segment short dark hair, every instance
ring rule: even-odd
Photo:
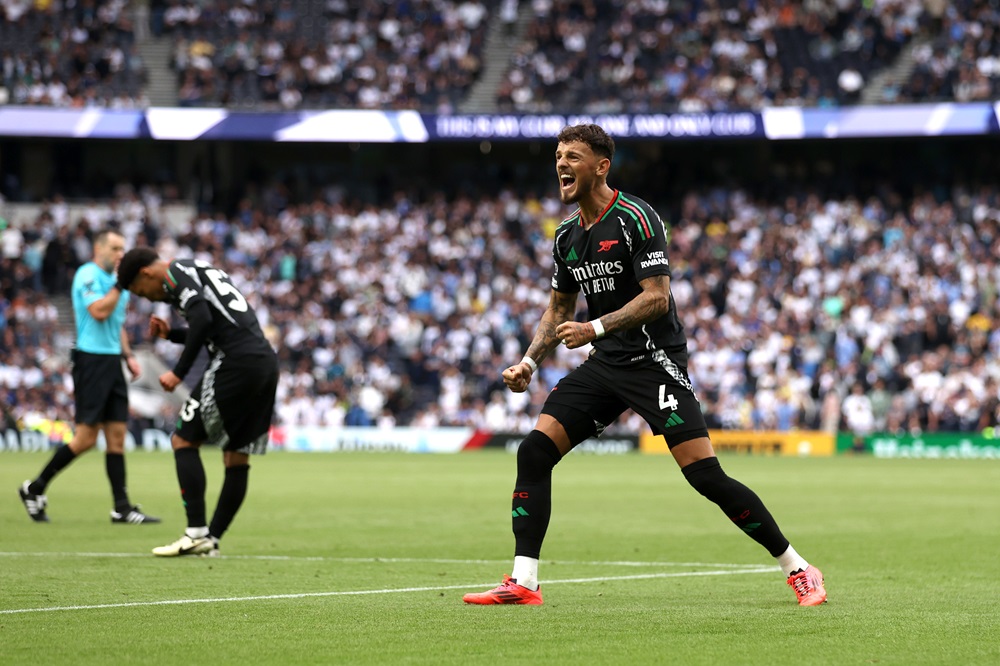
[[[106,242],[108,236],[112,235],[123,236],[122,232],[115,228],[109,227],[101,230],[94,236],[93,243],[98,244]]]
[[[128,251],[121,260],[118,269],[118,283],[127,288],[130,286],[137,276],[140,270],[150,265],[159,259],[157,252],[153,249],[149,247],[139,247]]]
[[[596,155],[612,160],[615,152],[615,145],[611,136],[601,127],[595,124],[580,124],[565,127],[561,130],[557,138],[559,143],[581,142],[587,144]]]

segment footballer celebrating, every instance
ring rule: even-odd
[[[163,389],[171,393],[186,376],[202,346],[207,348],[210,356],[208,367],[182,408],[171,441],[175,457],[176,471],[187,518],[187,530],[176,542],[152,549],[156,556],[218,555],[219,541],[238,512],[247,492],[250,453],[265,453],[279,376],[277,356],[262,332],[255,312],[225,272],[199,260],[162,260],[152,248],[142,247],[126,252],[118,269],[119,282],[129,291],[148,300],[169,302],[187,322],[187,328],[171,328],[166,321],[155,316],[150,319],[150,335],[185,345],[175,367],[158,378]],[[198,447],[206,441],[221,446],[226,473],[211,524],[206,521],[206,478]]]
[[[525,392],[540,363],[561,343],[571,350],[593,342],[593,349],[586,361],[560,380],[548,396],[534,428],[519,446],[511,515],[515,544],[513,571],[495,589],[463,596],[468,604],[542,604],[537,565],[551,513],[551,479],[553,467],[577,444],[600,433],[629,407],[641,416],[656,435],[662,435],[687,482],[720,508],[731,521],[775,557],[802,606],[821,605],[827,598],[822,574],[794,550],[759,497],[753,491],[724,472],[714,452],[700,405],[687,373],[687,341],[671,294],[666,229],[656,212],[643,200],[610,187],[606,182],[614,154],[614,140],[598,125],[584,124],[564,128],[559,134],[555,157],[562,202],[579,208],[556,229],[553,249],[554,269],[550,301],[524,358],[501,373],[506,386],[514,392]],[[573,321],[579,292],[585,296],[591,322]]]

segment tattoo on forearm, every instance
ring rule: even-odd
[[[669,293],[669,278],[663,276],[658,278],[650,278],[642,282],[643,291],[619,310],[603,315],[601,319],[606,331],[626,330],[654,320],[666,314],[669,309],[670,300]]]
[[[555,332],[559,324],[572,319],[575,313],[576,299],[576,294],[565,294],[553,292],[549,305],[543,315],[533,339],[526,354],[540,364],[559,344],[559,339]]]
[[[555,333],[556,325],[543,319],[527,351],[527,356],[531,357],[536,363],[540,363],[558,345],[558,339]]]

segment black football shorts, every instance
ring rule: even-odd
[[[278,381],[278,359],[273,355],[228,358],[219,353],[210,359],[208,367],[178,415],[175,432],[181,438],[191,442],[216,444],[225,450],[249,454],[262,454],[266,452]]]
[[[123,373],[121,356],[116,354],[94,354],[73,349],[71,353],[75,408],[75,424],[94,425],[111,422],[126,422],[128,418],[128,387]]]
[[[663,351],[652,353],[652,358],[633,364],[623,365],[606,363],[596,356],[591,356],[582,364],[560,380],[547,397],[541,412],[556,418],[571,435],[573,446],[594,434],[598,435],[627,409],[631,408],[647,422],[654,434],[662,435],[670,448],[698,437],[708,436],[707,426],[698,400],[693,390],[685,368],[677,364]],[[566,425],[565,419],[580,416],[582,412],[593,420],[593,429]]]

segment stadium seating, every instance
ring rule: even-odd
[[[66,11],[48,3],[27,3],[16,0],[0,0],[0,103],[55,106],[97,106],[115,108],[141,108],[147,105],[143,91],[146,75],[144,63],[137,51],[131,13],[120,0],[99,0],[89,3],[81,3]]]
[[[434,2],[422,0],[404,3],[389,3],[373,0],[357,2],[314,0],[286,0],[249,6],[233,5],[223,12],[224,5],[175,1],[164,11],[164,30],[174,38],[173,66],[178,76],[181,106],[220,106],[242,109],[347,108],[453,108],[464,95],[481,68],[481,54],[487,23],[487,6],[478,0]]]
[[[756,200],[739,191],[691,191],[672,219],[673,294],[689,336],[691,374],[712,427],[784,429],[798,428],[907,431],[971,431],[998,425],[1000,392],[1000,259],[1000,190],[957,188],[942,200],[921,193],[908,200],[891,191],[867,200],[791,196],[777,200]],[[489,199],[417,200],[402,196],[376,207],[321,199],[275,207],[248,204],[231,217],[202,213],[158,241],[164,255],[200,257],[225,267],[252,301],[284,365],[277,417],[285,424],[473,425],[508,431],[529,429],[548,388],[584,358],[585,350],[563,350],[542,365],[534,391],[516,395],[502,388],[497,371],[520,358],[548,300],[551,232],[563,209],[556,199],[520,198],[511,190]],[[50,328],[36,325],[53,317],[45,288],[65,293],[51,278],[52,266],[71,267],[80,235],[111,220],[109,213],[61,232],[48,208],[44,215],[0,232],[4,256],[0,272],[0,392],[16,416],[40,409],[64,413],[72,401],[65,366]],[[155,195],[100,210],[133,210],[122,226],[130,245],[157,237]],[[141,343],[151,305],[137,302],[127,325],[135,343]],[[169,363],[180,348],[160,340],[153,349]],[[643,425],[631,414],[616,429],[636,431]],[[261,202],[279,200],[264,190]]]
[[[943,6],[933,20],[932,38],[925,41],[915,51],[913,72],[900,91],[900,99],[906,101],[948,101],[969,102],[995,99],[1000,90],[1000,36],[996,28],[1000,17],[997,8],[988,3],[979,3],[968,0],[948,3],[947,12]]]
[[[558,0],[536,4],[537,17],[525,42],[518,47],[497,97],[499,108],[523,111],[556,111],[619,112],[728,110],[790,105],[811,106],[856,102],[862,85],[877,70],[890,64],[912,34],[921,3],[875,2],[873,8],[855,8],[855,3],[785,2],[779,0],[672,3],[664,2],[639,3],[622,0],[592,0],[585,2]]]
[[[507,41],[513,55],[495,95],[497,110],[541,112],[689,111],[747,109],[786,105],[823,106],[857,102],[863,87],[917,36],[912,75],[880,97],[884,101],[989,99],[995,94],[997,74],[995,10],[970,0],[952,3],[887,0],[870,3],[769,0],[696,0],[688,2],[605,0],[539,0],[519,4],[535,16],[522,40]],[[0,103],[125,107],[146,107],[147,66],[136,44],[151,35],[172,44],[171,67],[176,78],[177,105],[262,110],[309,108],[417,109],[448,114],[458,109],[485,68],[484,43],[492,22],[503,21],[514,32],[508,5],[497,0],[416,0],[404,3],[334,0],[271,0],[243,3],[154,0],[148,12],[122,0],[103,0],[66,11],[7,0],[0,1]]]

